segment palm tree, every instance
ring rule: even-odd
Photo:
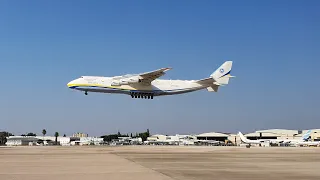
[[[149,129],[147,129],[146,136],[149,137],[150,135]]]
[[[43,139],[43,145],[45,140],[44,136],[45,136],[47,132],[46,129],[43,129],[42,131],[43,137],[42,141]]]
[[[57,133],[56,131],[54,137],[55,135],[55,145],[57,145],[57,138],[59,135],[58,131]]]

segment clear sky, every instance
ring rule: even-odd
[[[46,128],[49,135],[53,135],[55,131],[69,135],[75,132],[84,132],[90,135],[100,135],[119,131],[127,133],[143,131],[149,128],[151,133],[176,134],[209,132],[213,131],[228,132],[248,132],[260,129],[276,128],[299,129],[320,128],[320,85],[319,80],[320,34],[320,1],[283,0],[279,1],[178,1],[114,1],[60,0],[42,1],[38,0],[24,1],[1,0],[0,5],[0,74],[1,80],[0,109],[0,131],[5,130],[18,134],[29,132],[41,133],[42,129]],[[207,77],[226,60],[234,60],[232,74],[238,77],[231,80],[229,85],[221,88],[218,93],[210,93],[205,90],[182,95],[161,97],[150,100],[133,99],[129,96],[108,94],[90,94],[86,96],[81,92],[72,91],[65,86],[68,82],[82,75],[112,76],[124,74],[145,72],[163,67],[173,67],[164,78],[177,79],[199,79]]]

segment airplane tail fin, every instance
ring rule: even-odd
[[[232,67],[232,61],[226,61],[215,71],[207,78],[199,80],[197,80],[197,83],[201,84],[207,87],[207,90],[210,92],[217,92],[220,86],[226,85],[229,83],[229,79],[233,77],[235,77],[230,75],[230,74]]]
[[[311,132],[311,130],[309,130],[302,136],[302,140],[308,140],[310,136]]]
[[[245,143],[249,141],[247,139],[240,131],[239,134],[241,141]]]
[[[209,76],[215,80],[217,85],[227,85],[229,83],[229,79],[235,76],[232,76],[230,75],[232,67],[233,62],[231,61],[226,61],[215,71]]]

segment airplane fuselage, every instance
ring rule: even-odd
[[[123,85],[119,84],[114,77],[101,77],[89,76],[85,76],[72,81],[68,85],[69,88],[86,92],[114,93],[131,95],[132,97],[149,96],[160,96],[167,95],[180,94],[194,91],[202,89],[209,87],[202,84],[198,84],[196,81],[190,80],[192,81],[182,80],[171,80],[157,79],[152,81],[150,85],[145,85],[137,83],[130,83]]]

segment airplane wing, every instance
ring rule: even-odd
[[[117,86],[121,85],[125,85],[139,83],[145,85],[150,85],[152,81],[164,75],[166,70],[167,71],[171,69],[172,68],[163,68],[156,70],[139,74],[131,75],[130,74],[121,76],[114,77],[113,79],[112,85]]]
[[[166,71],[170,70],[171,69],[173,68],[162,68],[157,70],[152,71],[139,74],[140,77],[142,77],[141,82],[142,83],[146,85],[150,85],[152,81],[164,75]]]

